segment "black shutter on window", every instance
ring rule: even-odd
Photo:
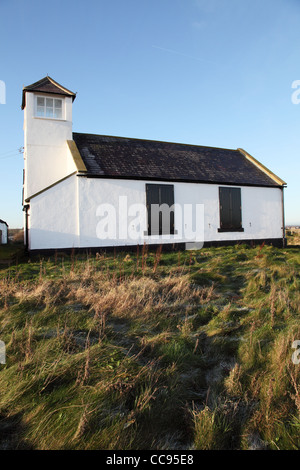
[[[170,208],[174,205],[174,185],[160,185],[160,205],[165,204]],[[170,218],[167,214],[164,221],[162,218],[162,213],[160,213],[160,234],[174,234],[174,209],[169,211]]]
[[[146,184],[146,202],[147,206],[148,222],[148,234],[151,235],[158,235],[159,233],[159,221],[153,219],[151,224],[151,208],[152,204],[159,204],[159,196],[158,185]]]
[[[170,210],[170,217],[162,218],[162,211],[159,212],[158,217],[151,217],[151,214],[156,211],[150,209],[153,204],[160,206],[166,204],[170,209],[174,204],[174,185],[146,184],[146,199],[148,218],[148,234],[151,235],[174,234],[174,210]]]
[[[236,228],[238,229],[242,227],[241,214],[241,192],[240,188],[231,188],[231,210],[232,218],[231,220],[232,228]]]
[[[220,187],[219,189],[220,205],[220,226],[222,229],[225,228],[229,228],[231,224],[231,220],[230,201],[230,194],[227,188]]]
[[[240,188],[219,187],[219,191],[220,213],[220,224],[221,230],[242,230],[241,205],[241,192]]]

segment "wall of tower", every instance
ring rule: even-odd
[[[72,98],[66,96],[38,93],[26,92],[26,105],[24,111],[24,167],[25,171],[24,182],[24,200],[30,197],[75,171],[76,167],[68,147],[67,140],[72,140]],[[36,95],[63,99],[63,119],[57,119],[37,117],[35,110],[36,109],[35,100]]]

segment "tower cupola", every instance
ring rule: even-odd
[[[24,112],[24,202],[29,201],[31,197],[67,176],[76,169],[67,142],[72,140],[72,105],[76,94],[61,85],[50,77],[47,76],[36,82],[23,88],[21,108]]]

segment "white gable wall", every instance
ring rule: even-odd
[[[151,244],[190,241],[171,236],[150,237],[143,235],[147,228],[147,214],[145,209],[134,221],[134,214],[126,218],[125,205],[121,209],[121,226],[119,222],[119,197],[126,197],[127,209],[133,204],[142,204],[145,208],[146,202],[145,181],[78,177],[74,175],[33,198],[30,203],[30,249],[83,248],[95,247],[137,245],[145,242]],[[219,213],[219,185],[208,184],[174,183],[174,194],[175,204],[204,205],[204,241],[208,241],[267,239],[282,239],[282,219],[281,188],[241,187],[242,211],[242,225],[245,232],[217,232],[220,226]],[[116,233],[123,235],[127,225],[134,234],[140,223],[142,237],[133,240],[129,235],[121,240],[113,238],[99,239],[97,235],[98,224],[105,219],[111,224],[115,224],[108,214],[96,212],[102,204],[111,204],[116,210],[117,220]],[[178,224],[179,218],[175,208],[175,229],[179,229]],[[150,181],[146,183],[172,184]]]
[[[78,219],[78,178],[74,175],[43,192],[30,200],[29,221],[29,250],[42,249],[70,248],[79,246]]]

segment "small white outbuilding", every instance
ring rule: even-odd
[[[23,198],[25,221],[25,241],[29,250],[84,249],[144,245],[179,244],[189,249],[194,244],[264,243],[283,245],[285,240],[283,190],[287,184],[243,149],[228,149],[100,135],[72,132],[72,106],[76,95],[48,76],[23,89],[22,108],[24,112],[24,177]]]
[[[0,219],[0,244],[7,244],[8,240],[8,224],[4,221]]]

